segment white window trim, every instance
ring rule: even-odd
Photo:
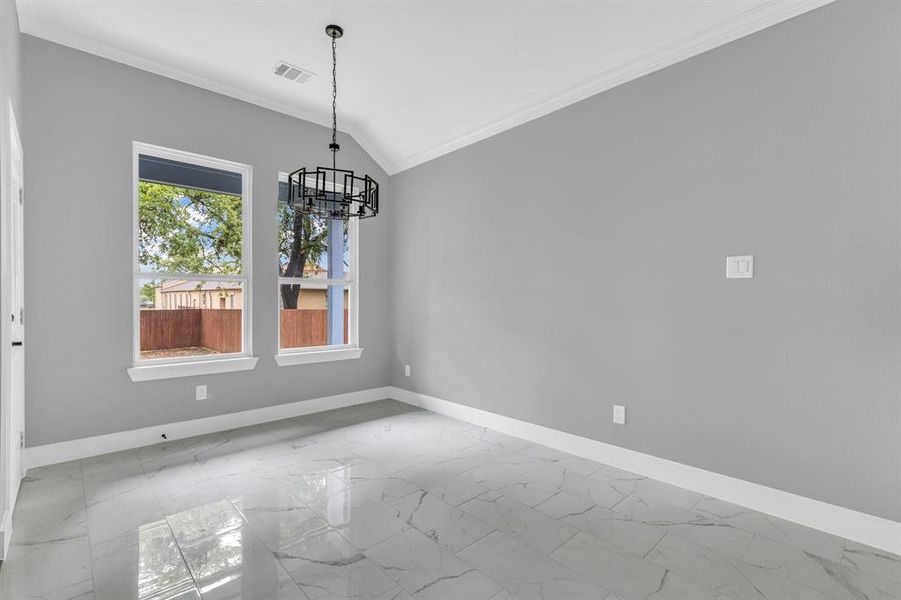
[[[133,382],[254,369],[258,358],[252,356],[252,199],[252,166],[235,162],[135,141],[133,145],[133,176],[132,180],[133,202],[133,235],[132,239],[133,259],[133,366],[126,371]],[[236,172],[242,174],[242,275],[191,274],[163,272],[144,272],[140,270],[138,247],[139,233],[138,213],[139,197],[138,189],[139,173],[139,157],[142,154]],[[141,359],[140,352],[140,279],[154,279],[158,278],[204,281],[242,281],[244,299],[242,311],[242,352],[191,357],[156,359]]]
[[[134,367],[127,369],[128,374],[132,381],[136,382],[211,374],[239,371],[251,370],[255,368],[258,358],[246,356],[245,357],[189,362],[164,364]]]
[[[360,285],[359,280],[359,219],[351,217],[348,221],[348,237],[349,249],[347,279],[316,279],[293,277],[277,277],[276,294],[280,294],[282,284],[291,284],[324,286],[339,285],[347,287],[349,298],[349,319],[348,344],[342,345],[281,349],[280,336],[280,308],[277,308],[275,318],[276,331],[278,332],[276,362],[279,367],[356,359],[361,357],[363,349],[359,344],[358,330],[359,326]],[[279,181],[287,181],[287,174],[279,173]]]
[[[309,349],[305,351],[297,352],[292,351],[279,353],[275,357],[277,363],[280,367],[336,361],[358,359],[363,352],[363,348],[357,347],[330,347],[327,349]]]

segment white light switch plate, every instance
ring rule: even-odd
[[[410,377],[411,375],[411,365],[407,364],[405,364],[404,368],[404,372],[406,377]]]
[[[613,405],[613,424],[625,425],[625,407],[621,405]]]
[[[207,400],[207,385],[197,385],[195,389],[195,400]]]
[[[743,278],[753,278],[753,255],[746,256],[735,256],[726,258],[726,279]]]

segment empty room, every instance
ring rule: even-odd
[[[0,600],[901,600],[901,0],[0,0]]]

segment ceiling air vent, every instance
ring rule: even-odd
[[[279,61],[272,72],[276,75],[301,84],[306,82],[315,73],[287,63],[283,61]]]

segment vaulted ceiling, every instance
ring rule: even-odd
[[[832,0],[501,0],[285,1],[144,0],[18,0],[21,31],[308,120],[331,126],[331,49],[323,27],[332,21],[343,26],[347,34],[338,42],[339,128],[353,136],[390,174],[411,167],[630,80],[828,3]],[[276,76],[272,71],[279,60],[316,73],[302,85]]]

